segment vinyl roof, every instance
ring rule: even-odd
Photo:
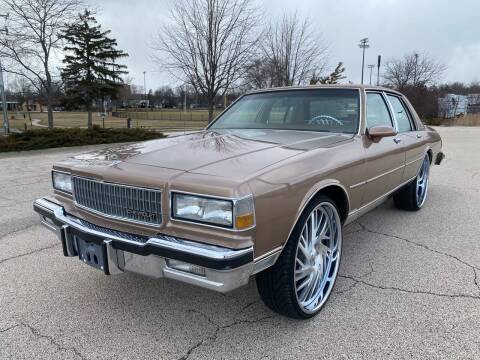
[[[259,89],[255,89],[247,93],[275,92],[276,91],[297,90],[320,89],[349,89],[368,90],[387,91],[396,93],[400,94],[398,92],[392,89],[380,86],[369,85],[363,84],[364,85],[356,84],[323,84],[319,85],[294,86],[279,87]]]

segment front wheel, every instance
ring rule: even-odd
[[[394,204],[401,209],[415,211],[421,209],[425,202],[427,196],[429,181],[430,159],[426,154],[416,178],[404,187],[394,195]]]
[[[295,318],[304,319],[312,317],[319,312],[328,299],[335,283],[340,262],[342,241],[342,226],[336,205],[330,198],[324,195],[319,195],[307,207],[298,221],[280,256],[275,265],[257,275],[257,286],[261,297],[265,304],[273,310],[281,314]]]

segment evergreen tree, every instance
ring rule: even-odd
[[[346,69],[345,68],[342,62],[339,62],[334,71],[329,74],[329,75],[324,77],[320,77],[318,76],[314,73],[310,81],[310,85],[321,84],[337,84],[339,80],[345,79],[344,73]]]
[[[92,128],[92,106],[95,100],[103,100],[107,97],[115,98],[123,85],[122,74],[126,74],[126,66],[118,63],[118,59],[128,56],[128,54],[118,49],[116,40],[108,37],[110,30],[103,31],[90,11],[86,10],[78,15],[79,19],[64,30],[62,36],[67,41],[64,50],[66,55],[63,61],[66,66],[62,70],[62,78],[64,82],[67,96],[78,104],[84,105],[88,112],[88,127]]]

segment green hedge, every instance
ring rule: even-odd
[[[162,133],[150,130],[137,128],[133,129],[104,129],[94,125],[93,129],[82,129],[78,128],[60,129],[52,129],[54,130],[43,129],[29,130],[22,133],[13,133],[7,136],[0,136],[0,152],[31,150],[45,149],[49,148],[75,146],[113,143],[139,141],[154,139],[165,137]]]

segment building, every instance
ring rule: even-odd
[[[480,113],[480,94],[456,95],[458,94],[448,94],[444,97],[438,99],[438,116],[444,118],[452,118],[468,114],[473,114]]]
[[[476,114],[480,113],[480,94],[470,94],[467,96],[468,100],[468,104],[467,113],[472,114]]]
[[[438,99],[438,116],[444,118],[453,118],[461,115],[465,115],[467,113],[468,105],[468,98],[464,95],[448,94],[444,97]]]
[[[14,101],[6,101],[7,109],[7,111],[16,111],[20,110],[20,107],[18,102]],[[4,111],[3,110],[3,104],[0,100],[0,110]]]
[[[28,100],[22,104],[22,111],[27,112],[42,112],[47,110],[47,106],[37,101],[32,100]]]

